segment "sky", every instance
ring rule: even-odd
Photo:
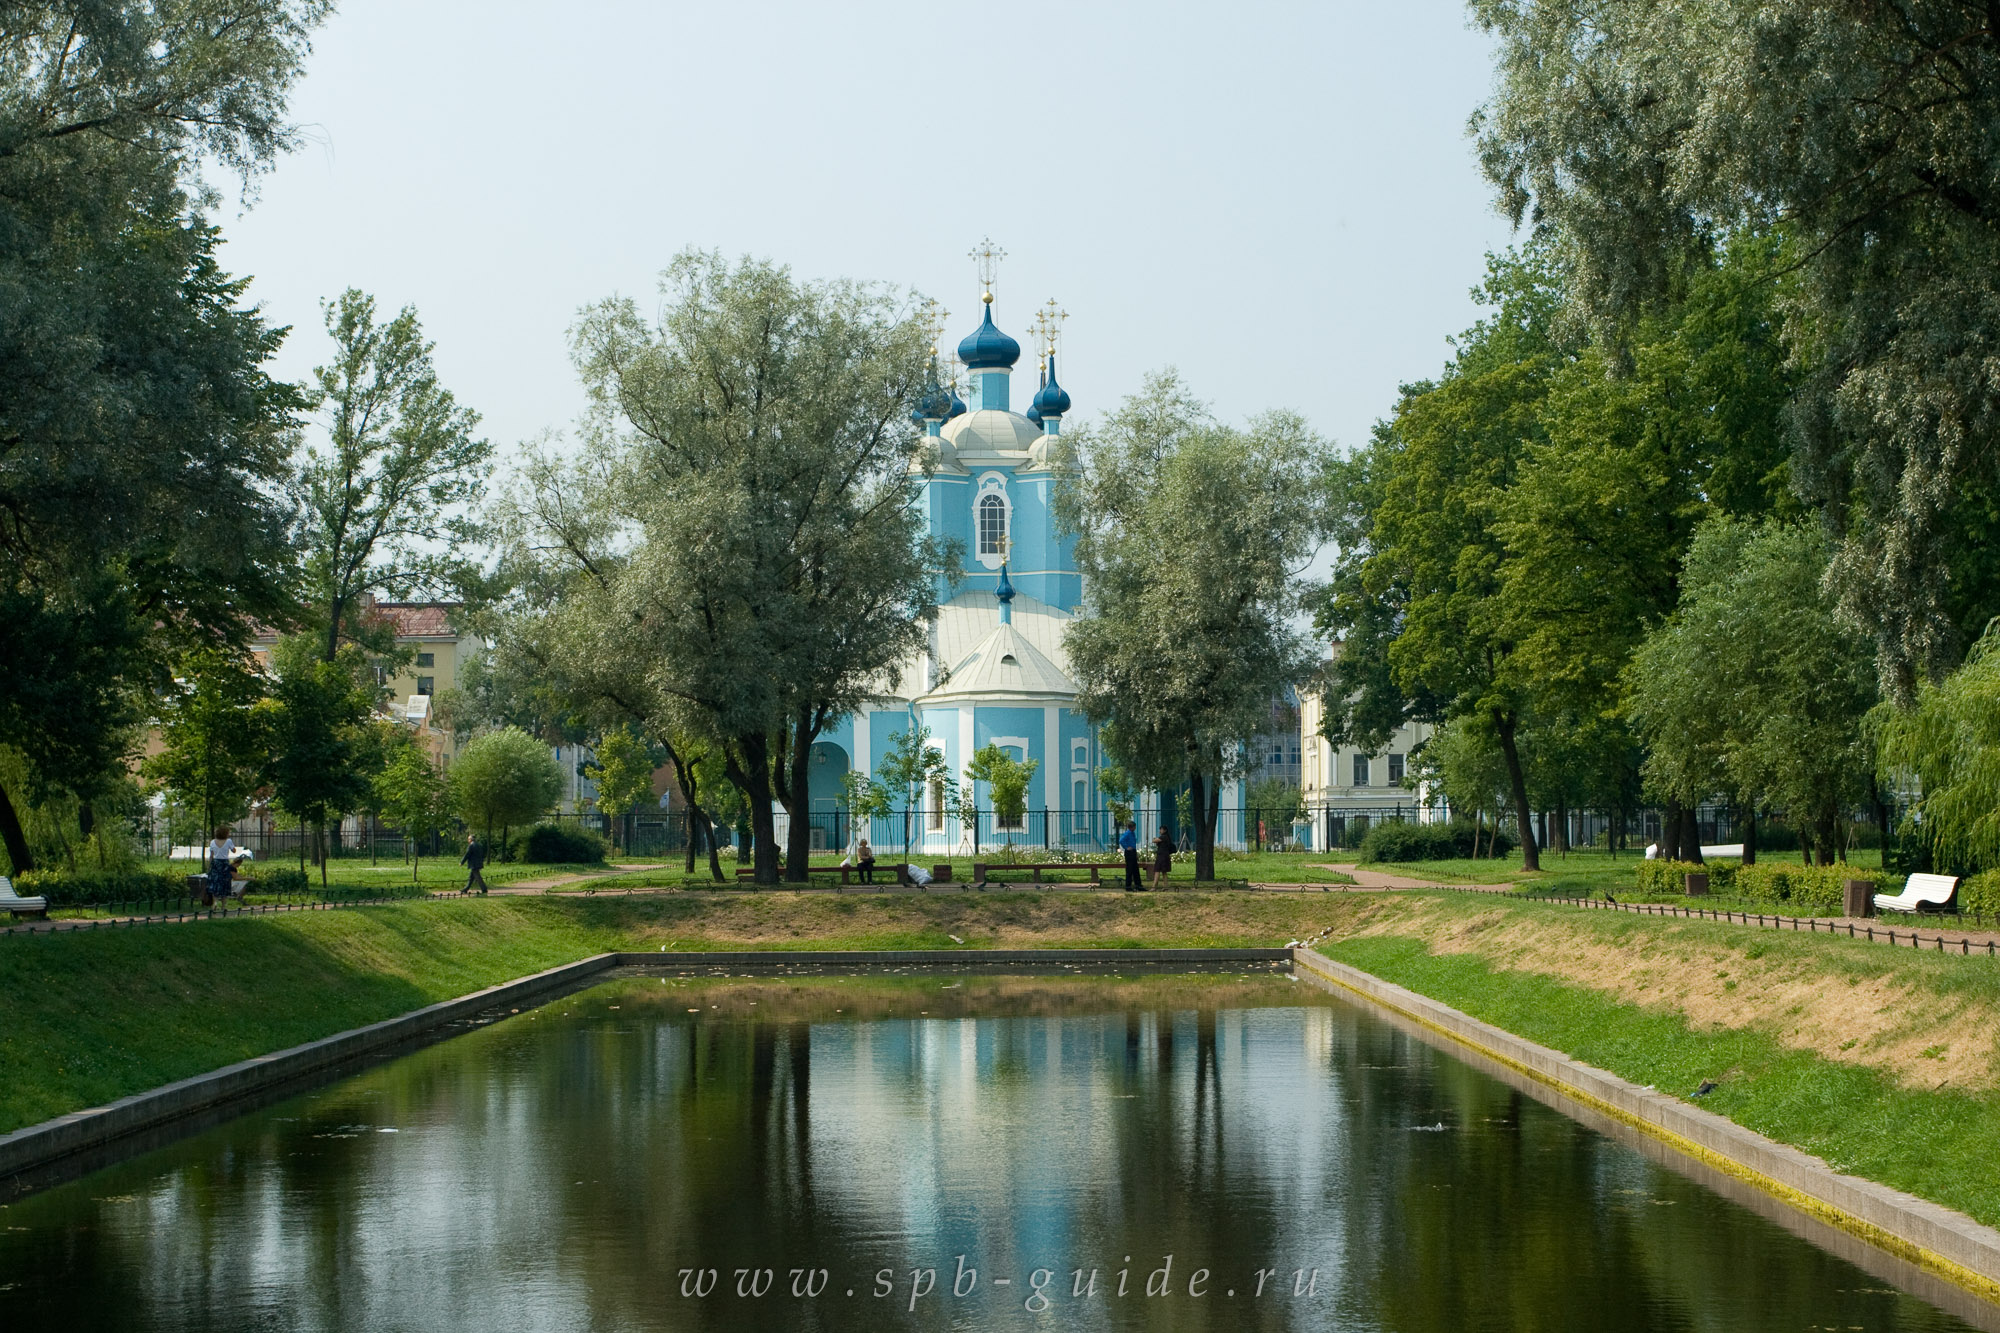
[[[329,354],[319,303],[354,285],[391,310],[413,304],[436,347],[438,373],[504,455],[544,431],[569,431],[584,404],[567,345],[580,309],[615,294],[658,309],[657,274],[689,246],[779,261],[807,280],[854,278],[917,291],[951,310],[946,347],[977,326],[980,288],[969,252],[986,236],[1007,252],[996,285],[996,322],[1026,344],[1032,310],[1052,297],[1067,311],[1060,375],[1083,422],[1141,390],[1147,372],[1171,366],[1227,421],[1288,407],[1344,448],[1362,442],[1404,382],[1436,374],[1450,337],[1477,317],[1468,291],[1512,233],[1480,175],[1465,124],[1492,87],[1490,44],[1448,0],[1112,4],[696,3],[347,0],[321,33],[290,107],[309,140],[221,213],[229,270],[254,276],[249,297],[292,331],[276,371],[300,380]]]

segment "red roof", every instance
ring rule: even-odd
[[[377,602],[368,618],[374,622],[388,621],[393,624],[397,638],[438,637],[451,637],[454,632],[448,622],[449,613],[458,604],[442,603],[399,603]]]

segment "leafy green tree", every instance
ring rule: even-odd
[[[1343,551],[1336,576],[1315,614],[1321,630],[1342,640],[1335,679],[1393,689],[1403,700],[1424,702],[1433,719],[1481,715],[1504,759],[1525,868],[1539,868],[1520,732],[1531,709],[1535,676],[1516,660],[1518,644],[1507,622],[1507,548],[1502,501],[1525,463],[1546,437],[1541,411],[1551,387],[1576,350],[1560,333],[1561,292],[1547,257],[1532,249],[1525,255],[1492,259],[1482,297],[1492,312],[1459,340],[1459,351],[1440,382],[1407,386],[1391,421],[1376,432],[1368,485],[1344,497],[1370,505],[1363,544]],[[1375,735],[1398,710],[1395,701],[1346,700],[1329,694],[1329,734]],[[1359,660],[1367,652],[1380,656],[1379,664]]]
[[[1317,656],[1290,624],[1304,591],[1300,576],[1328,529],[1324,445],[1297,416],[1271,412],[1240,430],[1219,425],[1172,373],[1151,375],[1142,391],[1074,444],[1082,468],[1061,478],[1055,499],[1059,520],[1075,537],[1088,602],[1066,633],[1065,648],[1079,686],[1078,706],[1094,723],[1111,723],[1103,738],[1106,752],[1133,777],[1162,790],[1188,781],[1195,805],[1197,877],[1211,881],[1221,786],[1240,769],[1244,747],[1269,724],[1271,703],[1314,671]]]
[[[1675,300],[1689,269],[1742,226],[1783,235],[1785,339],[1802,372],[1790,410],[1796,482],[1843,534],[1831,570],[1844,610],[1875,629],[1884,684],[1898,700],[1956,659],[1951,573],[1992,576],[1991,560],[1965,554],[1954,515],[1961,503],[1987,504],[2000,478],[2000,382],[1989,369],[2000,348],[2000,197],[1992,145],[2000,127],[2000,30],[1989,7],[1975,4],[1718,6],[1689,0],[1616,0],[1590,5],[1473,0],[1475,19],[1499,40],[1499,92],[1477,120],[1481,154],[1505,209],[1556,239],[1579,306],[1613,340],[1648,311]],[[2000,611],[2000,587],[1989,584],[1975,600]]]
[[[1024,821],[1027,798],[1033,778],[1039,767],[1039,760],[1017,760],[1005,748],[990,744],[976,751],[965,769],[965,790],[976,796],[978,783],[986,783],[987,798],[995,817],[996,827],[1008,831],[1011,846],[1011,832],[1020,827]]]
[[[1939,683],[1921,685],[1911,710],[1884,713],[1880,738],[1880,762],[1884,777],[1896,785],[1911,784],[1917,789],[1919,818],[1911,824],[1940,864],[1965,873],[2000,865],[2000,621],[1976,643],[1961,668]]]
[[[548,746],[514,727],[482,734],[467,745],[452,765],[448,773],[454,810],[466,823],[481,826],[489,846],[505,846],[512,825],[529,823],[553,807],[562,790],[562,775]],[[491,835],[496,824],[501,828],[501,841],[495,845]]]
[[[1095,775],[1095,785],[1103,796],[1113,821],[1120,825],[1133,820],[1139,787],[1121,766],[1114,764],[1100,766]]]
[[[1472,854],[1477,858],[1484,817],[1489,810],[1494,818],[1493,832],[1497,834],[1512,798],[1510,773],[1490,725],[1490,719],[1480,714],[1467,714],[1451,719],[1437,729],[1414,757],[1421,778],[1433,784],[1445,796],[1454,817],[1471,815],[1475,828]],[[1498,847],[1497,838],[1487,841],[1488,848]]]
[[[418,878],[423,839],[436,837],[449,827],[453,816],[452,790],[443,773],[427,751],[412,741],[397,747],[374,783],[377,806],[389,823],[403,833],[411,858],[414,883]]]
[[[1304,815],[1303,797],[1297,784],[1279,776],[1266,776],[1250,784],[1245,795],[1246,813],[1250,820],[1263,822],[1267,836],[1289,837],[1290,826]],[[1255,832],[1254,823],[1250,831]]]
[[[597,744],[595,763],[587,767],[586,774],[598,787],[597,805],[601,811],[620,820],[651,797],[655,763],[650,751],[631,729],[620,727],[606,732]],[[630,840],[628,835],[625,846],[629,855]]]
[[[914,815],[925,793],[936,783],[950,775],[942,749],[930,744],[933,735],[928,727],[913,720],[909,726],[891,734],[889,746],[876,772],[882,786],[903,798],[904,860],[909,861],[913,838]]]
[[[886,817],[892,810],[893,806],[889,787],[860,771],[851,769],[842,775],[842,805],[848,815],[851,831],[850,844],[864,837],[875,819]],[[905,862],[909,859],[908,813],[906,809],[905,825],[906,829]]]
[[[1846,854],[1839,820],[1868,790],[1873,757],[1863,720],[1876,701],[1872,647],[1838,621],[1823,583],[1831,548],[1816,526],[1715,519],[1699,530],[1687,561],[1682,601],[1673,618],[1644,644],[1633,661],[1633,716],[1649,747],[1647,778],[1661,789],[1676,782],[1688,803],[1721,789],[1743,802],[1768,801],[1789,813],[1811,858],[1829,865]]]
[[[123,783],[123,761],[148,698],[168,685],[174,662],[197,643],[244,644],[252,622],[282,623],[288,610],[285,516],[266,482],[283,472],[282,434],[296,395],[264,373],[283,333],[240,304],[244,285],[217,265],[218,233],[205,217],[217,197],[199,178],[204,161],[255,176],[296,140],[283,106],[328,4],[261,0],[10,4],[0,25],[0,344],[0,655],[9,666],[0,696],[0,741],[22,756],[21,780],[0,785],[0,835],[18,871],[34,865],[14,802],[73,796],[81,812]]]
[[[373,688],[356,678],[368,670],[352,649],[334,663],[310,655],[313,645],[297,637],[281,640],[272,655],[277,677],[256,715],[269,747],[263,778],[272,788],[276,806],[313,833],[324,886],[327,876],[327,822],[366,805],[371,798],[374,773],[366,762],[381,752],[367,725],[374,698]],[[301,861],[305,860],[305,838],[301,838]]]
[[[332,363],[316,368],[307,404],[325,423],[324,445],[303,445],[291,483],[292,498],[301,514],[311,612],[323,620],[323,658],[333,661],[342,640],[357,631],[356,608],[365,593],[443,592],[467,581],[462,550],[481,535],[465,508],[485,479],[492,446],[474,434],[478,418],[438,382],[433,363],[434,344],[425,340],[414,308],[406,307],[388,323],[377,323],[374,298],[351,288],[324,307],[325,324],[337,351]]]
[[[190,654],[182,663],[182,675],[161,712],[159,731],[162,749],[141,763],[142,775],[184,804],[200,810],[204,831],[235,815],[257,787],[270,750],[256,706],[264,699],[264,681],[237,653],[206,647]]]
[[[598,580],[620,636],[637,644],[659,691],[698,714],[700,729],[720,740],[729,779],[748,799],[759,883],[778,878],[772,801],[792,811],[786,874],[802,880],[808,863],[810,746],[838,719],[855,711],[922,649],[939,587],[955,568],[948,545],[929,538],[910,477],[925,455],[908,413],[927,383],[925,332],[902,304],[882,291],[850,284],[803,284],[778,266],[691,252],[679,257],[663,278],[664,308],[658,325],[648,324],[632,300],[609,300],[585,312],[575,334],[574,357],[591,396],[593,453],[611,462],[594,475],[568,474],[580,492],[540,502],[537,512],[587,539],[547,543]],[[615,547],[603,539],[622,522],[631,538]]]

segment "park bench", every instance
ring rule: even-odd
[[[903,863],[877,863],[874,868],[875,879],[871,883],[900,884],[912,882]],[[860,879],[860,868],[852,865],[843,865],[836,867],[813,867],[808,873],[809,882],[814,874],[826,874],[838,871],[840,885],[863,883]],[[932,882],[949,883],[953,880],[950,863],[941,863],[931,867]],[[734,873],[741,879],[755,875],[754,867],[739,867]]]
[[[1879,893],[1874,895],[1874,904],[1879,909],[1903,912],[1917,912],[1927,910],[1942,912],[1950,910],[1955,900],[1958,882],[1958,877],[1938,874],[1914,873],[1908,877],[1902,893],[1893,896]]]
[[[23,897],[17,894],[10,879],[6,877],[0,877],[0,907],[10,911],[15,918],[30,917],[47,919],[47,897]]]
[[[1088,871],[1091,884],[1100,884],[1100,871],[1122,872],[1124,865],[1122,861],[1100,863],[974,863],[972,878],[974,883],[987,882],[991,871],[1031,871],[1031,882],[1041,883],[1043,871],[1059,872]]]

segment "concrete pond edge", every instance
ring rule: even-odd
[[[1292,952],[1295,969],[1335,990],[1352,993],[1527,1078],[1567,1099],[1637,1130],[1697,1162],[1749,1184],[1801,1212],[1990,1301],[2000,1302],[2000,1232],[1956,1211],[1880,1183],[1841,1173],[1820,1159],[1651,1088],[1644,1087],[1493,1026],[1435,1000],[1301,946]]]
[[[1289,949],[1167,949],[1058,949],[994,950],[625,952],[598,954],[286,1049],[270,1053],[0,1135],[0,1197],[20,1187],[23,1179],[77,1162],[86,1171],[122,1156],[120,1147],[142,1152],[182,1125],[189,1131],[230,1116],[230,1109],[282,1088],[293,1088],[436,1034],[438,1030],[496,1009],[551,996],[620,967],[678,967],[687,968],[811,966],[872,967],[920,965],[1094,963],[1173,964],[1237,962],[1290,962]]]

